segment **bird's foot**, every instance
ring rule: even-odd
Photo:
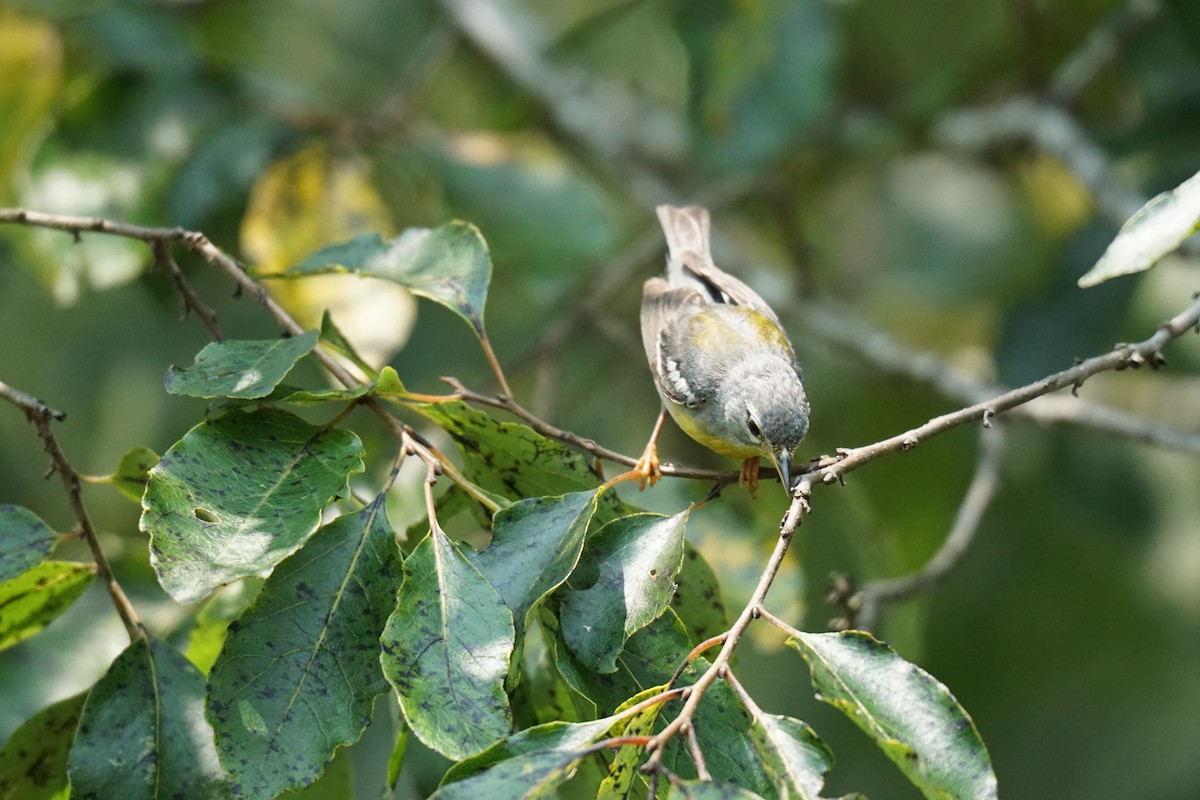
[[[756,455],[755,457],[744,459],[739,477],[739,486],[747,486],[751,496],[754,497],[757,491],[760,466],[760,460]]]
[[[647,485],[652,486],[662,477],[656,443],[651,440],[647,445],[641,457],[633,468],[633,479],[637,482],[639,490],[644,490]]]

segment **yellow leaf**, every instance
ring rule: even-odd
[[[38,139],[48,126],[48,114],[58,94],[62,78],[62,44],[57,32],[52,26],[38,19],[0,8],[0,120],[4,120],[0,127],[0,203],[13,201],[13,184]]]
[[[378,232],[389,238],[394,233],[391,215],[361,159],[332,153],[327,145],[319,142],[269,166],[256,181],[241,229],[242,252],[264,273],[277,273],[323,247],[365,232]],[[328,309],[335,323],[365,360],[376,366],[383,364],[405,343],[415,320],[415,300],[408,291],[390,282],[353,275],[329,275],[298,280],[268,281],[269,292],[306,328],[319,327],[323,311]]]

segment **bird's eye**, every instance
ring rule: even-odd
[[[749,432],[754,439],[762,439],[762,432],[756,420],[752,416],[747,418],[747,427]]]

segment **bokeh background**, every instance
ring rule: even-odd
[[[1200,170],[1200,7],[1189,0],[674,1],[396,0],[9,0],[0,3],[0,205],[202,230],[220,247],[266,270],[283,268],[318,247],[368,229],[391,233],[461,217],[480,226],[494,258],[487,327],[519,399],[552,422],[629,454],[639,452],[658,409],[636,328],[641,282],[663,265],[654,204],[700,202],[714,209],[717,261],[755,286],[779,311],[797,344],[815,411],[800,459],[889,437],[964,403],[905,373],[914,363],[944,367],[984,384],[1019,385],[1150,333],[1200,291],[1194,258],[1174,257],[1150,272],[1084,291],[1075,286],[1133,209]],[[1000,418],[1007,438],[1000,488],[967,554],[936,591],[881,611],[875,632],[948,685],[979,724],[1006,798],[1200,797],[1200,471],[1197,453],[1134,443],[1100,429]],[[79,470],[104,475],[135,444],[163,451],[203,416],[205,406],[161,391],[166,366],[188,363],[207,339],[137,242],[0,228],[0,379],[70,413],[59,434]],[[769,605],[808,630],[824,630],[841,612],[823,599],[831,573],[866,581],[916,570],[944,539],[972,475],[980,431],[972,426],[854,471],[844,487],[821,487]],[[417,391],[440,392],[447,373],[482,391],[495,389],[472,333],[442,308],[343,284],[279,289],[297,313],[340,302],[339,322]],[[96,590],[40,636],[0,655],[0,741],[37,708],[92,684],[123,645],[123,632],[105,596]],[[764,709],[806,718],[838,755],[829,794],[857,790],[881,799],[917,795],[847,720],[813,700],[800,659],[765,635],[740,652],[739,668]],[[732,490],[693,516],[688,532],[720,574],[729,607],[741,607],[772,543],[785,500],[768,484],[754,501]],[[1082,387],[1081,397],[1193,435],[1200,433],[1200,343],[1191,335],[1167,349],[1168,369],[1099,376]],[[86,494],[120,578],[153,628],[186,640],[187,611],[167,601],[153,580],[135,505],[103,486]],[[0,408],[0,502],[26,505],[63,531],[72,519],[32,429],[15,409]],[[180,261],[234,339],[276,335],[262,311],[196,259]],[[379,796],[388,736],[373,729],[351,755],[362,797]],[[630,501],[672,513],[706,494],[707,485],[669,480]],[[665,459],[706,467],[731,466],[669,427],[661,447]],[[416,752],[397,797],[431,792],[444,763]],[[902,356],[883,363],[861,356],[855,342],[899,344]],[[378,469],[392,446],[360,418]],[[420,515],[400,490],[392,513],[398,522]]]

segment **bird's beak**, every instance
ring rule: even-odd
[[[791,494],[791,479],[790,468],[791,454],[785,449],[782,448],[771,452],[771,459],[777,471],[781,477],[782,483],[787,493]]]

